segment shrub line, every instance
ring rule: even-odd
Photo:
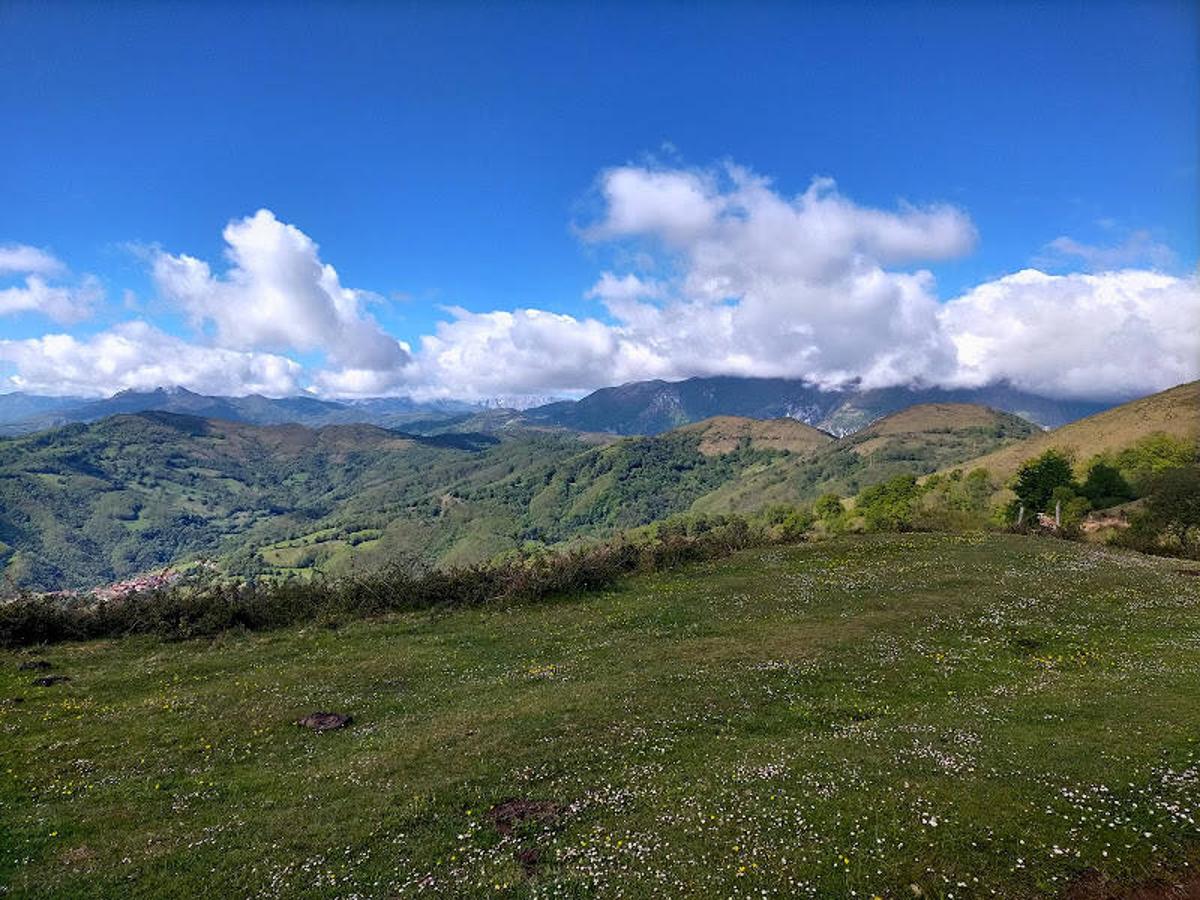
[[[715,526],[705,522],[703,531],[689,533],[686,525],[662,523],[647,541],[635,542],[625,536],[600,544],[556,553],[526,554],[496,562],[418,573],[396,565],[364,577],[310,580],[218,582],[203,585],[185,584],[153,589],[110,600],[65,601],[60,597],[24,596],[0,605],[0,646],[11,648],[68,641],[150,634],[172,640],[209,636],[231,630],[264,631],[312,621],[369,618],[390,613],[443,608],[468,608],[499,601],[531,601],[569,592],[609,588],[626,575],[666,570],[693,562],[725,557],[740,549],[793,540],[799,536],[767,527],[754,527],[746,518],[723,516]]]

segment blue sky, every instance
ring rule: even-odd
[[[451,304],[478,313],[529,307],[612,324],[615,315],[591,290],[602,272],[626,273],[635,245],[650,244],[659,272],[695,270],[694,246],[662,248],[663,235],[644,231],[591,241],[579,233],[613,211],[602,174],[627,165],[647,171],[715,172],[730,161],[768,179],[779,197],[802,195],[816,175],[835,178],[838,195],[866,210],[953,205],[967,216],[978,236],[969,251],[881,264],[888,270],[929,269],[937,280],[927,293],[941,303],[1034,264],[1048,274],[1133,266],[1187,279],[1197,263],[1198,27],[1196,7],[1191,3],[893,4],[313,4],[6,4],[0,7],[4,52],[0,105],[9,134],[0,151],[0,245],[42,248],[70,268],[64,283],[92,273],[105,294],[87,319],[56,324],[35,308],[0,317],[0,337],[16,342],[63,330],[82,339],[134,318],[195,343],[221,341],[151,278],[150,247],[207,260],[217,278],[225,268],[222,228],[265,207],[312,239],[346,286],[376,294],[364,314],[415,352]],[[320,366],[329,349],[275,341],[251,348]],[[530,391],[578,390],[589,377],[547,378],[514,379]],[[646,373],[704,374],[693,365],[658,367]],[[859,376],[869,368],[837,364],[817,368]],[[638,368],[596,370],[594,381]]]

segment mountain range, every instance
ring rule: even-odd
[[[989,465],[995,490],[1018,462],[1064,440],[1079,455],[1119,449],[1156,430],[1185,437],[1200,431],[1200,386],[1192,384],[1133,402],[1048,433],[1018,415],[975,404],[952,402],[919,403],[875,419],[874,412],[913,393],[858,394],[822,411],[821,423],[874,417],[870,424],[840,437],[790,416],[762,419],[722,414],[653,435],[625,436],[570,429],[563,419],[596,428],[602,419],[582,417],[585,410],[621,411],[621,388],[572,405],[554,404],[529,411],[412,409],[402,400],[375,403],[375,415],[424,415],[423,423],[457,423],[433,434],[360,423],[321,425],[247,423],[230,416],[361,416],[361,405],[242,398],[239,405],[176,390],[119,396],[103,403],[172,403],[223,417],[141,409],[0,440],[0,575],[9,588],[84,588],[162,567],[204,559],[229,576],[347,574],[401,561],[420,566],[470,564],[524,547],[556,545],[653,523],[674,515],[752,512],[774,503],[801,504],[830,491],[846,497],[899,474],[922,475],[955,466]],[[655,421],[637,411],[662,410],[662,388],[641,386],[610,428],[633,421],[648,429]],[[698,415],[704,408],[706,385],[684,382],[673,416]],[[798,397],[773,383],[775,402]],[[469,422],[490,426],[468,431]]]
[[[125,390],[105,399],[59,398],[17,393],[0,395],[0,434],[22,434],[77,422],[93,422],[112,415],[157,411],[252,424],[269,425],[292,423],[315,427],[337,424],[364,423],[388,427],[402,425],[411,419],[454,417],[479,411],[480,406],[454,401],[418,402],[406,397],[390,397],[338,402],[303,396],[270,398],[259,395],[233,397],[204,395],[179,387],[161,387],[151,391]]]
[[[622,434],[653,434],[719,415],[732,415],[758,419],[790,417],[839,436],[847,435],[886,415],[917,404],[938,403],[969,403],[1012,413],[1046,428],[1055,428],[1113,405],[1099,402],[1058,400],[1021,391],[1005,384],[965,389],[902,387],[871,389],[825,389],[802,380],[728,377],[692,378],[681,382],[644,381],[598,390],[578,401],[554,403],[525,411],[524,418],[530,422],[556,425],[578,430]]]
[[[826,389],[802,380],[719,376],[672,382],[654,380],[600,389],[578,400],[558,401],[521,409],[500,405],[517,398],[496,398],[479,404],[460,401],[418,401],[405,397],[336,401],[304,396],[281,398],[208,396],[177,387],[143,391],[124,391],[106,399],[59,398],[17,393],[0,395],[0,434],[22,434],[75,422],[92,422],[114,414],[160,411],[262,425],[293,423],[314,427],[334,424],[365,423],[417,432],[457,431],[493,431],[517,428],[562,428],[575,431],[623,435],[652,435],[723,414],[758,419],[791,418],[843,437],[894,411],[924,403],[970,403],[1012,413],[1046,428],[1055,428],[1114,405],[1097,401],[1061,400],[1028,393],[1005,384],[959,389],[916,387]]]

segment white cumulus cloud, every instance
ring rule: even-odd
[[[12,385],[55,393],[86,393],[173,384],[216,393],[293,393],[303,389],[344,397],[396,394],[464,398],[572,393],[641,379],[720,375],[803,378],[825,386],[978,385],[1003,380],[1030,391],[1065,397],[1119,398],[1142,394],[1200,377],[1200,281],[1131,265],[1167,261],[1167,250],[1139,231],[1112,249],[1060,238],[1047,251],[1098,272],[1053,275],[1033,268],[991,280],[943,303],[929,264],[969,253],[979,238],[967,213],[946,204],[867,206],[846,197],[828,177],[791,196],[747,168],[731,164],[709,169],[622,166],[602,172],[596,185],[603,205],[596,221],[578,230],[583,239],[613,258],[584,296],[595,308],[585,316],[525,307],[481,312],[447,306],[447,318],[410,345],[387,333],[368,311],[376,295],[345,287],[311,238],[266,210],[230,223],[224,232],[228,265],[218,273],[200,258],[156,251],[151,273],[160,294],[186,312],[201,336],[191,343],[136,320],[82,340],[63,334],[0,343],[0,358],[16,371]],[[75,289],[51,284],[66,268],[36,247],[0,247],[0,270],[25,274],[25,285],[0,290],[0,312],[35,308],[66,322],[91,303],[87,278]],[[306,369],[287,353],[320,353],[322,362]]]
[[[215,344],[236,349],[324,351],[332,369],[365,370],[391,374],[408,363],[406,347],[383,330],[364,307],[371,295],[342,286],[335,268],[321,261],[316,243],[296,227],[279,221],[270,210],[260,210],[255,215],[229,223],[223,232],[230,266],[223,274],[215,275],[206,262],[190,256],[156,253],[152,274],[160,292],[183,307],[198,327],[213,327]]]
[[[1181,278],[1146,270],[1125,270],[1094,274],[1051,275],[1031,268],[979,286],[941,308],[939,322],[956,347],[958,367],[952,382],[974,386],[1002,379],[1029,390],[1065,397],[1118,397],[1150,393],[1200,376],[1200,281],[1195,277]]]
[[[61,261],[48,252],[33,246],[17,244],[0,245],[0,275],[13,273],[49,276],[61,274],[66,268]]]
[[[38,312],[59,323],[66,324],[77,322],[90,316],[97,303],[103,299],[104,291],[98,280],[91,276],[85,276],[79,284],[74,286],[50,285],[39,275],[29,275],[22,285],[0,288],[0,316],[22,312]]]
[[[439,323],[434,334],[422,337],[411,385],[418,395],[481,398],[503,393],[571,392],[589,389],[602,384],[643,377],[648,370],[647,361],[631,358],[640,349],[624,339],[619,330],[599,321],[534,309],[474,313],[455,307],[452,321]]]
[[[51,284],[47,279],[55,280],[66,274],[68,268],[53,255],[42,249],[22,244],[0,245],[0,276],[24,275],[23,283],[0,288],[0,316],[26,312],[40,313],[59,323],[68,324],[87,318],[105,295],[99,279],[87,274],[74,285]]]
[[[896,265],[952,257],[969,251],[977,237],[967,215],[947,205],[876,210],[858,205],[841,195],[830,179],[816,179],[800,196],[783,196],[765,179],[732,164],[716,171],[618,168],[602,174],[599,185],[605,208],[601,220],[581,231],[591,242],[637,243],[642,271],[604,272],[587,295],[605,306],[611,322],[527,309],[483,314],[459,313],[422,342],[417,364],[420,383],[483,395],[505,390],[540,391],[576,390],[644,378],[720,374],[808,378],[826,385],[857,379],[871,386],[944,376],[953,370],[954,346],[939,329],[933,277],[922,268],[895,270]]]
[[[300,364],[283,356],[201,346],[166,333],[142,321],[130,321],[83,339],[67,334],[52,334],[25,340],[0,340],[0,360],[11,364],[18,372],[7,379],[12,389],[54,395],[102,396],[124,389],[147,390],[162,386],[182,385],[199,392],[228,395],[260,393],[277,397],[298,393],[302,372]]]
[[[1138,269],[1058,276],[1031,269],[981,284],[949,303],[939,302],[933,275],[918,264],[965,254],[978,239],[969,217],[953,207],[900,205],[892,210],[863,207],[842,195],[831,180],[818,177],[800,196],[783,196],[765,179],[737,165],[718,170],[619,168],[602,173],[598,186],[605,205],[601,220],[581,231],[594,244],[635,244],[633,272],[604,271],[587,296],[606,307],[610,322],[527,309],[479,314],[461,312],[422,342],[414,375],[418,387],[473,397],[510,389],[530,392],[576,390],[640,379],[719,374],[803,378],[828,386],[855,382],[867,387],[907,384],[976,385],[1004,379],[1027,390],[1065,397],[1117,398],[1149,393],[1200,376],[1200,291],[1197,279]],[[1099,267],[1127,259],[1167,260],[1166,249],[1137,232],[1116,248],[1097,248],[1062,239],[1051,248]]]

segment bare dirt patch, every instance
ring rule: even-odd
[[[501,835],[511,835],[517,827],[527,823],[552,824],[557,820],[562,810],[562,806],[554,801],[535,800],[512,798],[497,804],[488,810],[486,817]]]
[[[535,847],[531,847],[514,852],[514,858],[521,867],[526,876],[532,876],[536,874],[542,862],[542,855],[541,850]]]
[[[1063,900],[1200,900],[1200,872],[1174,876],[1165,875],[1161,877],[1131,884],[1111,881],[1097,870],[1087,870],[1074,880],[1064,893]]]
[[[296,724],[316,732],[323,732],[340,729],[349,726],[354,721],[351,716],[339,713],[318,711],[312,713],[297,720]]]
[[[64,850],[60,857],[65,864],[72,866],[85,866],[91,863],[95,857],[95,853],[91,848],[86,845],[81,845]]]

